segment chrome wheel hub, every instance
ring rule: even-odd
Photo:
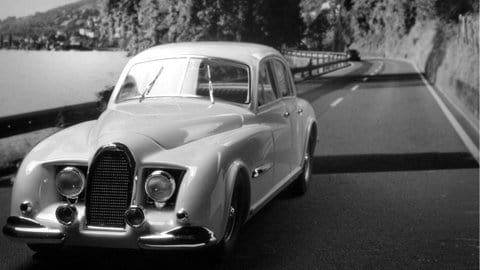
[[[307,182],[308,183],[311,176],[311,163],[310,156],[308,153],[305,157],[305,170],[304,174],[305,182]]]
[[[228,242],[231,238],[233,234],[235,226],[237,221],[236,210],[234,203],[233,202],[229,209],[228,214],[228,218],[226,231],[225,236],[225,241],[227,241]]]

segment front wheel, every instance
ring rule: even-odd
[[[215,259],[220,262],[224,261],[232,255],[234,248],[235,243],[238,237],[240,229],[244,219],[243,215],[244,211],[244,205],[242,202],[242,190],[241,186],[240,181],[236,181],[230,204],[228,208],[228,217],[224,236],[222,240],[214,247],[213,246],[212,254]]]
[[[38,253],[44,255],[51,255],[56,253],[60,251],[61,249],[61,245],[51,244],[27,244],[27,245],[30,249],[36,253]]]

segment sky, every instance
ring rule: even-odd
[[[13,16],[20,17],[34,14],[35,12],[39,12],[46,11],[50,9],[70,3],[78,1],[79,0],[0,0],[0,19],[5,19],[6,17]]]

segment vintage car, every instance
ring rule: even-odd
[[[314,110],[308,102],[297,97],[294,82],[287,62],[279,52],[267,46],[246,43],[212,42],[198,42],[163,45],[151,48],[132,58],[125,67],[113,91],[107,107],[98,120],[81,123],[63,130],[42,141],[25,157],[18,171],[12,193],[11,214],[2,230],[5,235],[22,241],[36,252],[51,252],[63,247],[93,247],[171,250],[210,247],[222,254],[231,250],[241,226],[287,186],[297,195],[305,194],[312,170],[312,161],[317,135],[317,125]]]

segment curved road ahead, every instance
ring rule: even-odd
[[[43,258],[36,256],[24,246],[0,237],[0,269],[79,267],[100,267],[122,269],[133,267],[139,269],[184,269],[204,268],[209,269],[453,269],[467,269],[478,268],[479,252],[479,167],[468,151],[413,67],[408,63],[386,60],[370,60],[354,64],[350,67],[298,84],[300,96],[310,101],[315,108],[319,122],[319,143],[315,155],[314,176],[306,196],[294,199],[282,193],[259,213],[242,229],[234,258],[219,267],[206,260],[203,253],[155,254],[141,255],[135,252],[97,251],[86,251],[63,254],[55,258]],[[0,187],[0,224],[5,224],[9,209],[10,187]]]

